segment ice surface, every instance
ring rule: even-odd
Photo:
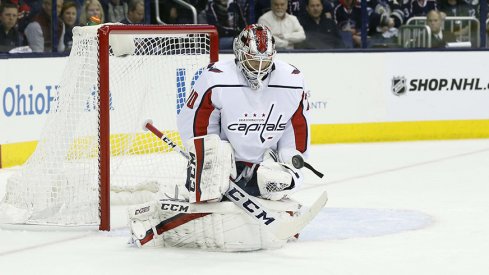
[[[489,271],[487,251],[489,247],[489,140],[446,141],[321,145],[313,146],[310,163],[326,174],[326,186],[308,173],[308,183],[294,198],[304,201],[317,196],[319,190],[326,188],[330,199],[317,218],[301,232],[301,239],[281,249],[243,253],[222,253],[183,249],[138,249],[126,245],[128,233],[123,220],[113,220],[117,228],[108,233],[85,228],[73,230],[52,229],[41,227],[0,228],[0,274],[165,274],[169,275],[186,274],[214,275],[219,274],[326,274],[368,274],[383,275],[454,274],[487,275]],[[4,194],[6,178],[16,168],[0,170],[0,197]]]

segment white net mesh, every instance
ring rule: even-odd
[[[176,185],[184,185],[186,161],[149,132],[143,132],[142,125],[146,119],[151,118],[156,126],[181,145],[176,126],[176,114],[185,102],[185,95],[190,93],[191,86],[201,68],[209,63],[209,36],[205,34],[152,34],[135,32],[130,35],[119,34],[117,40],[113,40],[109,64],[110,90],[110,136],[111,152],[110,167],[111,189],[123,190],[142,183],[155,182],[160,186],[160,193],[167,192],[172,194]],[[99,224],[98,150],[99,146],[98,109],[98,50],[97,27],[79,27],[74,30],[74,44],[54,102],[55,107],[50,113],[36,150],[20,171],[8,180],[6,194],[0,206],[4,221],[13,222],[67,225]],[[132,49],[132,54],[125,56],[113,56],[115,46]]]

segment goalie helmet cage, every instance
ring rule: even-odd
[[[205,66],[218,60],[218,35],[214,26],[204,25],[130,25],[106,24],[97,26],[75,27],[73,46],[58,91],[52,103],[53,107],[48,117],[36,150],[23,167],[7,181],[6,194],[0,205],[2,214],[16,213],[6,220],[11,223],[21,223],[63,225],[98,225],[100,230],[110,230],[110,191],[132,188],[137,183],[148,183],[155,182],[172,192],[175,185],[183,185],[185,178],[185,161],[155,136],[143,130],[143,122],[149,118],[170,137],[177,142],[181,142],[176,127],[176,115],[185,102],[185,96],[189,94],[191,86]]]

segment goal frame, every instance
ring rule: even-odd
[[[109,68],[109,38],[110,34],[139,34],[143,33],[158,34],[205,34],[209,35],[210,43],[210,58],[209,63],[218,62],[219,46],[217,28],[211,25],[104,25],[99,28],[97,32],[99,42],[98,67],[99,103],[99,114],[98,118],[100,146],[99,157],[99,213],[100,219],[99,230],[106,231],[110,231],[110,121]]]

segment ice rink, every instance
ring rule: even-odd
[[[164,274],[168,275],[187,274],[213,275],[218,274],[283,274],[306,275],[310,274],[413,275],[444,275],[453,274],[488,275],[489,268],[489,139],[473,140],[346,144],[312,146],[310,162],[326,174],[326,183],[322,184],[309,174],[309,182],[294,197],[300,201],[311,201],[323,187],[328,191],[329,201],[321,213],[301,234],[301,239],[278,250],[237,253],[223,253],[184,249],[138,249],[127,245],[128,231],[123,227],[107,232],[84,230],[43,230],[26,227],[15,229],[0,227],[0,274]],[[4,196],[6,179],[14,169],[0,169],[0,197]]]

